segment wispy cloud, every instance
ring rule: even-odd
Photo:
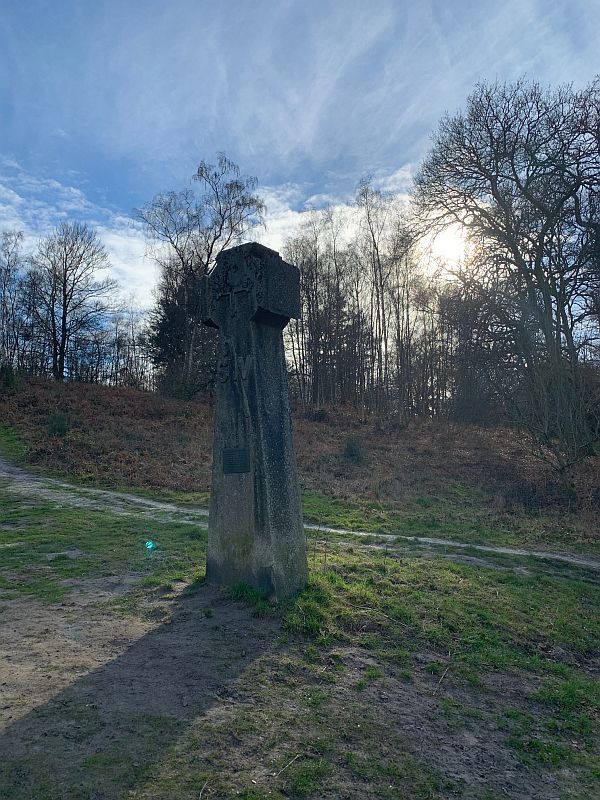
[[[139,223],[132,217],[90,202],[81,188],[67,185],[53,179],[38,178],[22,169],[16,162],[4,160],[0,162],[0,230],[18,230],[23,231],[27,250],[33,252],[40,238],[49,235],[60,222],[69,219],[85,220],[97,231],[109,254],[112,275],[117,279],[121,295],[128,299],[133,295],[138,306],[149,307],[153,301],[153,293],[158,276],[158,267],[147,254],[147,241]],[[281,252],[287,239],[297,234],[306,220],[308,211],[330,206],[342,215],[351,208],[348,198],[328,196],[307,195],[307,187],[299,184],[287,184],[277,187],[260,187],[259,192],[267,207],[266,224],[252,231],[252,237],[266,245]]]
[[[555,0],[463,0],[459,3],[431,0],[415,3],[402,0],[332,0],[326,3],[310,0],[238,2],[223,4],[183,0],[166,3],[148,0],[141,14],[139,4],[105,0],[95,4],[13,4],[0,20],[0,49],[4,53],[5,77],[0,74],[0,103],[5,111],[4,148],[21,159],[25,150],[40,159],[57,159],[63,169],[69,160],[87,164],[90,176],[134,194],[142,185],[154,191],[185,180],[201,158],[223,149],[266,184],[312,181],[318,194],[346,192],[364,173],[393,172],[403,163],[421,159],[440,114],[461,105],[477,79],[513,79],[522,74],[548,82],[586,82],[598,68],[596,32],[600,29],[600,4]],[[88,165],[103,161],[102,177]]]
[[[122,281],[135,286],[143,303],[148,299],[154,271],[144,256],[144,237],[130,220],[131,209],[149,200],[155,192],[187,185],[200,160],[223,150],[249,174],[258,175],[269,209],[268,228],[259,235],[278,249],[302,221],[306,208],[349,205],[359,179],[370,174],[379,189],[404,194],[442,113],[459,109],[478,80],[513,80],[524,74],[541,82],[586,84],[599,69],[600,2],[561,0],[420,0],[327,0],[259,0],[216,3],[205,0],[145,0],[144,4],[112,0],[84,3],[69,0],[56,4],[8,0],[0,16],[0,107],[2,115],[0,225],[24,228],[32,239],[49,231],[59,220],[72,216],[91,220],[100,228]]]

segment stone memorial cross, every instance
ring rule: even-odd
[[[212,271],[202,279],[202,319],[205,324],[219,329],[212,476],[207,563],[207,579],[219,584],[246,583],[279,599],[292,596],[305,586],[307,578],[306,550],[292,438],[285,357],[282,331],[292,317],[298,318],[300,313],[299,274],[297,268],[283,261],[278,253],[255,242],[238,246],[221,252]]]

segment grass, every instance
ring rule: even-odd
[[[600,639],[600,594],[596,585],[585,581],[537,574],[523,575],[416,557],[384,562],[382,557],[336,551],[334,564],[329,568],[320,567],[313,575],[310,586],[285,612],[285,626],[288,631],[310,637],[318,643],[354,640],[360,630],[361,644],[368,649],[370,640],[379,656],[396,658],[397,641],[431,647],[450,655],[453,670],[524,669],[566,674],[579,656],[597,650]],[[596,703],[597,696],[589,687],[579,689],[575,696]],[[547,647],[564,654],[561,659],[545,657]]]
[[[523,763],[557,767],[579,765],[593,794],[600,789],[600,762],[596,751],[600,729],[600,682],[580,671],[580,664],[593,654],[597,657],[600,638],[600,594],[597,586],[584,581],[539,575],[526,576],[415,558],[384,564],[382,558],[336,553],[334,566],[314,572],[310,587],[288,608],[284,623],[290,632],[308,637],[324,650],[338,642],[361,646],[391,670],[398,664],[398,641],[402,641],[404,650],[415,652],[430,651],[444,653],[444,660],[432,660],[424,668],[434,676],[461,682],[485,693],[487,675],[512,673],[515,677],[525,673],[541,683],[540,688],[527,694],[527,702],[535,711],[535,718],[518,711],[506,725],[508,746],[515,749]],[[355,684],[360,691],[383,675],[380,666],[369,667]],[[457,717],[468,718],[468,711],[452,709]]]
[[[417,420],[403,429],[361,418],[349,409],[339,409],[317,421],[300,408],[293,412],[296,448],[306,518],[319,523],[373,532],[388,531],[473,542],[549,548],[566,552],[599,552],[597,486],[598,461],[589,460],[573,473],[575,493],[561,491],[547,470],[533,458],[526,440],[518,431]],[[16,393],[0,396],[0,452],[29,461],[29,467],[92,487],[119,489],[182,504],[205,505],[209,499],[212,410],[207,401],[182,402],[130,389],[20,378]],[[64,436],[49,436],[49,423],[59,414],[70,421]]]
[[[321,525],[374,533],[397,533],[404,536],[422,536],[478,544],[502,545],[553,550],[564,553],[583,553],[600,555],[600,541],[595,521],[590,517],[589,525],[582,524],[578,514],[564,509],[541,506],[536,513],[517,505],[510,510],[504,503],[498,506],[498,491],[450,478],[441,480],[433,480],[407,488],[401,499],[394,502],[354,497],[337,497],[309,490],[302,491],[302,506],[306,520]],[[90,457],[102,444],[92,442],[93,430],[68,433],[63,438],[49,437],[45,426],[40,436],[45,460],[53,465],[47,473],[87,488],[110,489],[182,505],[206,507],[209,501],[209,491],[185,490],[166,485],[148,486],[132,486],[124,482],[116,465],[108,466],[101,472],[91,469]],[[31,449],[28,443],[33,432],[22,433],[20,428],[3,424],[0,428],[0,455],[16,463],[25,463]],[[141,441],[135,441],[127,452],[120,453],[119,465],[130,464],[138,479],[145,456]],[[166,481],[172,469],[158,462],[156,452],[151,462],[160,474],[152,477],[154,484]],[[164,458],[171,451],[184,453],[173,432],[174,440],[161,443],[160,455]],[[75,448],[67,468],[60,466],[63,447]],[[75,470],[73,458],[89,466],[90,470],[78,463]],[[73,387],[63,387],[64,391],[72,391],[74,400],[76,395]],[[153,471],[148,464],[146,472]],[[338,457],[347,462],[343,454]]]
[[[0,488],[0,506],[2,510],[0,529],[0,600],[28,596],[54,603],[69,592],[69,582],[133,573],[140,588],[156,588],[177,581],[192,580],[205,560],[207,530],[187,524],[153,522],[133,516],[121,516],[105,512],[64,508],[49,502],[34,503]],[[150,540],[157,544],[154,550],[148,550],[145,543]]]
[[[12,426],[0,423],[0,455],[12,463],[20,464],[25,462],[28,452],[28,447],[17,429]]]
[[[92,476],[85,477],[54,473],[56,477],[60,477],[86,489],[94,489],[114,491],[133,495],[147,499],[169,503],[207,508],[209,504],[210,492],[190,492],[165,488],[131,487],[131,486],[115,484],[108,481],[101,482]]]
[[[320,525],[373,533],[395,533],[405,536],[422,536],[471,543],[536,548],[567,553],[600,554],[600,543],[594,529],[584,532],[570,530],[565,515],[533,514],[524,512],[500,513],[493,512],[490,496],[484,491],[459,484],[449,484],[442,493],[408,493],[402,501],[394,504],[365,500],[344,500],[306,491],[301,494],[305,519]]]
[[[330,566],[325,566],[322,558],[312,566],[310,587],[284,609],[284,626],[293,641],[299,636],[307,641],[307,664],[320,664],[336,646],[359,647],[378,663],[365,667],[353,685],[360,693],[392,673],[411,679],[405,666],[416,653],[429,652],[443,656],[429,660],[423,669],[434,677],[438,687],[444,680],[468,686],[473,693],[486,695],[488,676],[510,675],[515,687],[537,684],[538,689],[523,689],[523,699],[529,712],[509,710],[497,725],[506,731],[506,746],[514,749],[522,763],[550,768],[579,768],[592,795],[600,789],[600,762],[596,752],[600,730],[600,683],[580,668],[588,658],[597,658],[600,639],[600,593],[597,585],[586,580],[536,574],[525,575],[414,557],[395,561],[332,549]],[[443,711],[467,723],[484,715],[455,702],[453,708],[442,695]],[[324,695],[309,695],[308,704],[322,710]],[[237,596],[251,605],[257,601],[250,593]]]
[[[469,430],[433,439],[427,429],[402,432],[394,441],[365,428],[354,443],[355,429],[301,423],[298,449],[305,518],[322,525],[369,532],[373,536],[351,539],[316,531],[309,533],[310,584],[300,596],[278,608],[241,583],[203,609],[194,624],[232,646],[226,657],[206,664],[228,693],[215,692],[206,711],[175,722],[174,716],[124,714],[113,719],[117,743],[94,744],[107,720],[88,698],[63,707],[60,671],[40,659],[31,664],[49,690],[58,690],[58,707],[41,701],[35,716],[40,736],[24,743],[24,756],[0,758],[1,800],[89,800],[90,796],[155,800],[241,797],[250,800],[333,797],[497,800],[512,794],[492,768],[486,776],[488,786],[476,785],[480,770],[462,758],[474,737],[490,759],[495,754],[540,795],[582,800],[600,796],[600,686],[598,679],[600,604],[597,573],[531,559],[485,556],[492,568],[419,555],[408,542],[381,539],[381,532],[579,553],[600,554],[594,519],[542,503],[536,512],[509,499],[525,473],[511,482],[522,461],[481,434],[482,449],[472,448]],[[50,613],[67,624],[79,613],[90,649],[94,647],[94,621],[100,616],[136,637],[140,627],[177,625],[174,610],[201,596],[206,530],[189,524],[152,522],[137,516],[65,508],[51,502],[20,498],[0,488],[0,602],[6,623],[15,602]],[[207,506],[208,435],[204,408],[101,388],[43,386],[13,397],[0,430],[0,454],[10,461],[66,478],[83,489],[114,489],[183,505]],[[220,677],[243,648],[244,624],[256,627],[267,645],[258,657],[245,657],[233,683]],[[103,580],[122,583],[123,594],[118,600],[73,611],[68,595],[82,588],[90,601]],[[71,423],[62,436],[48,436],[53,408],[64,409]],[[232,604],[249,607],[233,631],[221,617]],[[4,706],[18,711],[28,704],[8,687]],[[78,773],[69,761],[78,746],[88,748]],[[441,465],[454,445],[464,448],[465,456]],[[389,554],[362,548],[379,541],[390,546]],[[457,761],[467,770],[464,782],[457,774]],[[60,640],[48,638],[45,653]],[[463,550],[462,556],[482,556],[477,551]]]
[[[505,749],[533,770],[567,781],[563,797],[596,796],[600,790],[600,764],[597,756],[600,692],[594,665],[600,643],[600,591],[589,579],[546,574],[531,567],[530,574],[471,566],[409,554],[392,560],[379,553],[350,552],[330,542],[327,560],[310,549],[310,586],[296,598],[276,608],[252,588],[240,583],[229,589],[228,601],[249,606],[256,617],[281,618],[281,637],[239,675],[235,690],[250,701],[222,703],[217,714],[202,715],[177,731],[168,717],[122,722],[141,734],[133,750],[90,753],[84,767],[89,785],[103,787],[109,797],[135,790],[135,798],[195,800],[206,785],[212,797],[313,798],[341,791],[339,796],[406,797],[429,800],[462,796],[465,786],[448,776],[430,751],[414,753],[387,705],[398,691],[430,704],[429,716],[443,720],[445,737],[472,725],[495,731]],[[158,524],[138,517],[62,508],[51,503],[24,500],[0,488],[0,599],[33,598],[52,605],[93,578],[134,576],[133,590],[119,605],[105,608],[105,613],[140,613],[134,598],[162,592],[167,609],[175,583],[185,581],[196,592],[205,556],[206,531],[187,524]],[[75,787],[58,787],[32,765],[35,798],[79,797]],[[72,719],[82,737],[92,738],[100,722],[94,709],[82,708]],[[210,606],[203,614],[219,630],[218,613]],[[154,551],[145,549],[148,538],[158,543]]]
[[[301,497],[305,521],[318,525],[373,534],[372,543],[387,541],[376,537],[378,533],[397,534],[401,536],[430,537],[465,543],[518,547],[548,550],[566,554],[600,555],[600,543],[594,531],[587,535],[569,530],[561,519],[551,515],[519,513],[506,514],[499,517],[489,512],[489,500],[484,493],[474,489],[469,498],[469,491],[464,487],[450,487],[446,496],[409,495],[401,503],[389,504],[366,500],[348,501],[303,490]],[[170,503],[208,508],[210,496],[209,492],[190,492],[156,488],[119,486],[57,474],[83,487],[113,490]],[[335,534],[327,533],[327,539],[336,540]]]
[[[600,684],[596,681],[581,677],[573,677],[567,680],[559,681],[554,680],[546,682],[536,694],[536,698],[543,702],[569,713],[590,709],[600,716]]]

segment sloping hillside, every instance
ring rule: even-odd
[[[27,461],[33,466],[111,483],[199,491],[209,489],[212,433],[212,407],[207,400],[180,401],[133,389],[81,384],[61,384],[41,379],[21,381],[16,392],[0,394],[0,420],[18,430],[28,448]],[[550,471],[533,457],[523,436],[514,430],[459,425],[445,422],[417,421],[407,427],[379,423],[373,419],[362,421],[353,409],[304,410],[298,407],[292,413],[301,484],[305,488],[318,489],[340,496],[359,495],[393,500],[400,499],[406,490],[425,484],[436,488],[457,482],[494,490],[514,499],[518,494],[525,502],[535,494],[542,501],[553,483]],[[592,487],[599,460],[582,467],[576,479],[580,496]]]
[[[519,521],[524,536],[532,526],[542,529],[551,525],[558,532],[576,531],[587,538],[597,537],[600,500],[599,459],[588,461],[576,474],[574,491],[559,490],[549,470],[531,455],[524,437],[514,430],[462,426],[445,422],[417,421],[406,427],[361,420],[355,411],[347,409],[295,410],[293,416],[300,482],[306,494],[305,512],[321,521],[358,522],[335,516],[351,505],[360,505],[371,513],[385,509],[411,513],[407,525],[434,532],[442,526],[447,536],[464,527]],[[155,492],[204,493],[210,489],[212,411],[209,401],[178,401],[135,390],[80,384],[59,384],[44,380],[21,382],[15,392],[0,396],[0,410],[5,442],[9,436],[17,439],[24,463],[30,467],[104,485],[134,487]],[[324,507],[318,497],[336,498],[338,508]]]

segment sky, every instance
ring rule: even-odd
[[[477,81],[511,81],[523,76],[548,84],[572,83],[576,88],[586,85],[600,70],[600,0],[226,0],[0,0],[0,230],[23,229],[29,247],[64,219],[83,219],[95,227],[106,246],[123,293],[142,306],[150,305],[157,274],[133,211],[161,191],[187,188],[201,159],[213,163],[221,150],[247,175],[256,176],[267,207],[266,227],[257,238],[276,249],[296,230],[305,209],[351,203],[358,181],[369,174],[382,189],[405,193],[442,115],[460,110]]]

